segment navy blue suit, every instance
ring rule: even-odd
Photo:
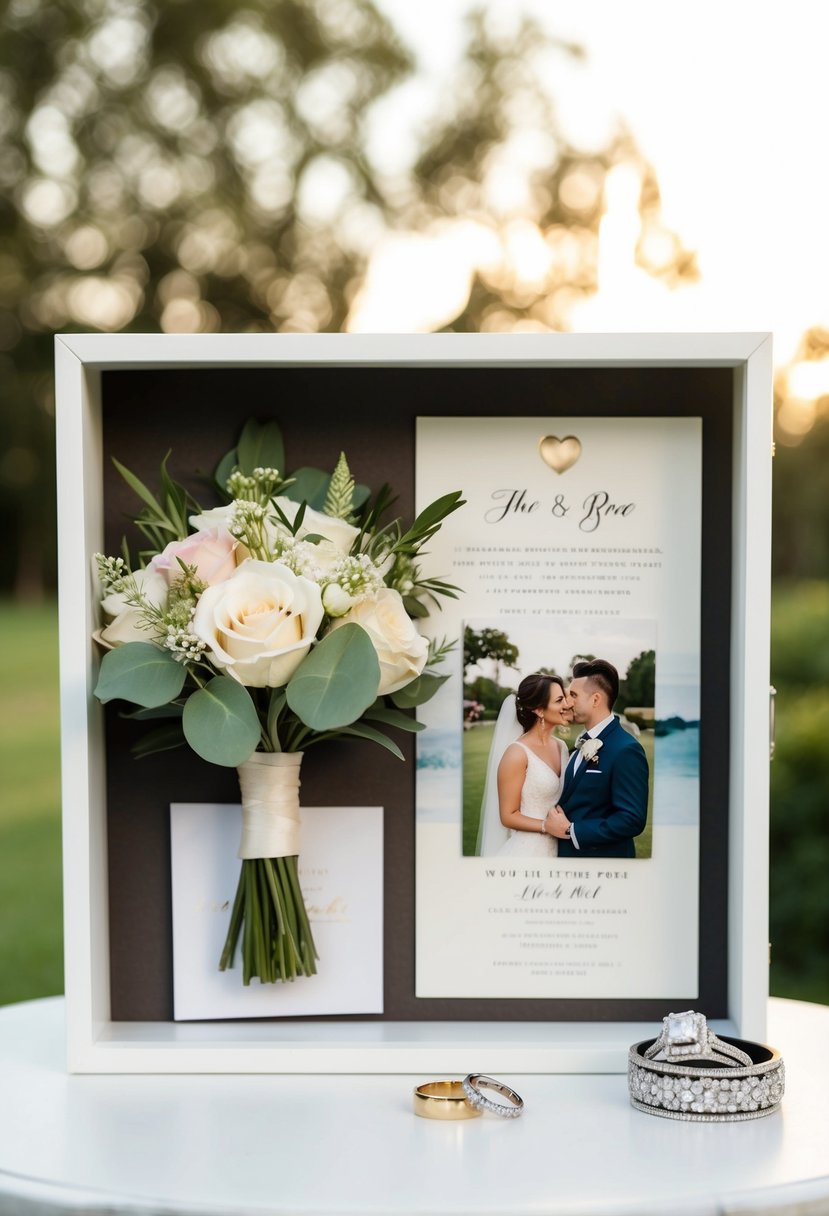
[[[648,764],[642,745],[613,718],[598,737],[603,743],[593,762],[582,759],[574,775],[574,758],[568,762],[559,803],[572,823],[579,846],[577,850],[569,840],[558,839],[558,857],[635,857],[634,839],[646,826],[648,799]]]

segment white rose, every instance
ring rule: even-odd
[[[316,583],[297,575],[282,564],[248,560],[238,567],[232,576],[223,582],[207,588],[200,598],[193,619],[193,632],[208,645],[213,663],[244,685],[254,687],[280,687],[288,681],[309,650],[323,617],[320,590]]]
[[[139,641],[148,642],[152,638],[147,629],[141,627],[145,622],[140,608],[128,604],[126,592],[111,592],[103,598],[101,606],[108,623],[94,634],[97,640],[109,649],[130,642]],[[132,577],[138,589],[149,603],[160,608],[167,604],[168,584],[163,574],[148,568],[135,571]]]
[[[367,632],[375,648],[380,665],[381,676],[378,694],[383,695],[397,691],[407,685],[423,672],[428,653],[428,643],[418,632],[405,610],[401,596],[394,589],[384,588],[375,595],[359,602],[344,616],[335,621],[330,628],[335,629],[344,623],[357,623]]]
[[[189,522],[196,531],[201,531],[216,528],[229,534],[229,526],[236,509],[234,502],[225,505],[213,508],[200,514],[189,516]]]
[[[339,555],[348,555],[355,539],[359,534],[359,529],[344,520],[330,516],[307,507],[300,527],[297,534],[297,539],[302,539],[309,534],[320,535],[332,544]],[[301,505],[286,497],[277,497],[274,502],[292,523]]]

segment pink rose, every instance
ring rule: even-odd
[[[198,579],[210,586],[228,579],[236,570],[236,551],[240,543],[221,527],[212,527],[197,532],[180,541],[173,541],[149,563],[148,570],[163,574],[169,585],[182,574],[180,562],[195,567]]]

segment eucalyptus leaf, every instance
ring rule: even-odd
[[[122,699],[146,708],[155,708],[175,699],[181,691],[186,677],[186,667],[176,661],[170,653],[151,643],[130,642],[107,652],[103,659],[94,695],[103,703],[116,699]]]
[[[202,688],[191,695],[185,705],[183,715],[183,730],[188,743],[197,754],[209,762],[228,767],[235,767],[247,760],[255,750],[260,740],[260,724],[252,699],[246,688],[230,677],[217,675]]]
[[[285,490],[285,495],[294,501],[305,502],[313,509],[322,511],[327,495],[330,479],[330,475],[319,469],[308,467],[302,467],[291,474],[294,483]]]
[[[400,708],[410,708],[421,705],[431,699],[443,683],[450,679],[448,675],[439,676],[426,673],[422,675],[403,688],[391,694],[391,698],[394,704]]]
[[[355,722],[376,699],[380,680],[380,667],[374,647],[367,633],[358,625],[350,623],[333,630],[316,645],[299,667],[286,688],[287,703],[305,725],[316,731],[342,727]]]
[[[238,456],[237,449],[235,448],[225,454],[221,459],[217,465],[214,474],[214,479],[217,486],[226,498],[228,494],[227,487],[227,481],[238,463]]]
[[[250,475],[256,467],[273,468],[284,476],[285,462],[284,445],[280,428],[277,422],[272,420],[262,423],[252,419],[245,424],[236,448],[238,465],[242,473]]]

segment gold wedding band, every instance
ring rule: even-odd
[[[468,1103],[462,1080],[441,1080],[422,1084],[413,1090],[413,1108],[416,1115],[427,1118],[441,1120],[455,1120],[476,1118],[483,1112]]]

